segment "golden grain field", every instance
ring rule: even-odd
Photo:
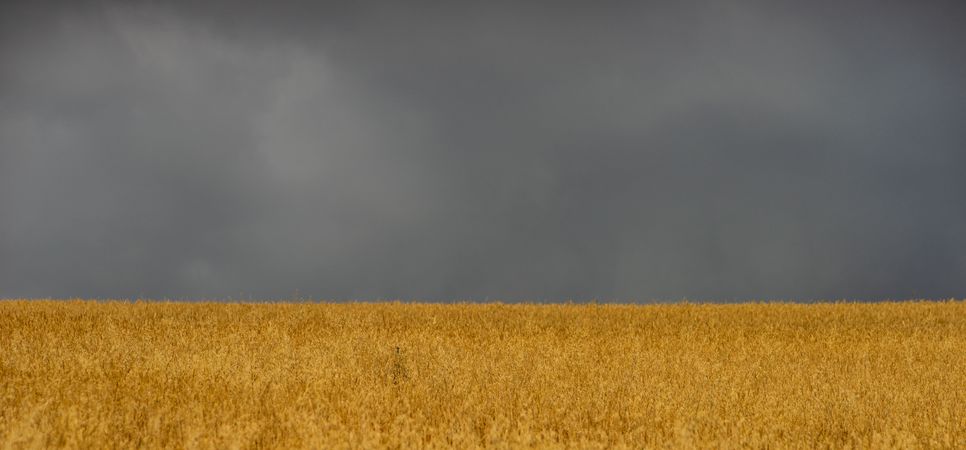
[[[259,448],[568,447],[572,448],[901,447],[966,448],[966,303],[960,301],[863,304],[778,304],[619,306],[615,305],[267,304],[223,304],[26,301],[0,301],[0,448]]]

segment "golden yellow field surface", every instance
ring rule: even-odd
[[[576,447],[710,447],[927,447],[966,448],[966,303],[957,301],[862,304],[781,304],[614,306],[610,305],[234,304],[2,301],[0,305],[0,448],[72,447],[171,448]]]

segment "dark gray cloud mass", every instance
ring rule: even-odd
[[[0,297],[286,298],[295,295],[329,299],[520,300],[677,300],[948,298],[966,295],[966,9],[960,2],[909,2],[545,2],[382,2],[123,2],[5,3],[0,9]]]

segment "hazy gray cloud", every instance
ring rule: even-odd
[[[493,2],[431,6],[418,2],[284,2],[211,2],[5,4],[0,17],[0,296],[279,298],[299,295],[334,299],[523,300],[695,300],[961,297],[966,286],[966,56],[965,9],[954,2],[788,2],[669,2],[540,6]]]

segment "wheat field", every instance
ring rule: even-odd
[[[349,304],[300,303],[248,304],[7,300],[0,302],[0,442],[1,448],[478,448],[548,447],[553,448],[890,448],[966,448],[966,305],[963,301],[876,303],[694,305],[554,305],[353,303]]]

